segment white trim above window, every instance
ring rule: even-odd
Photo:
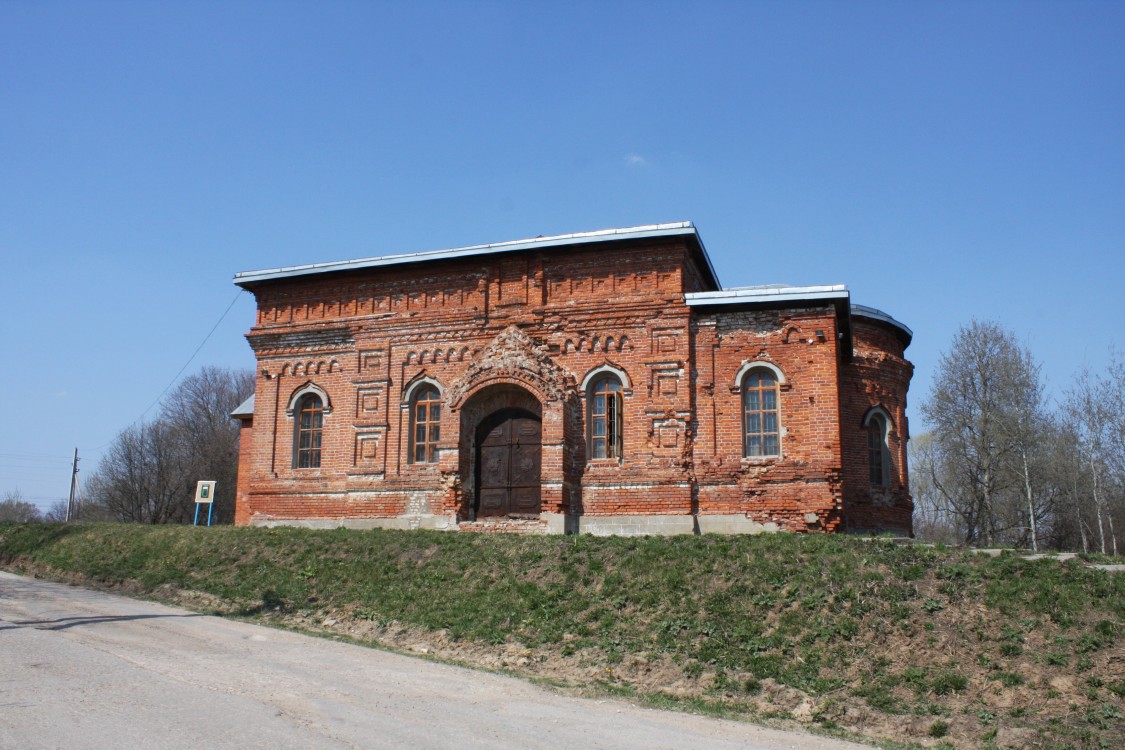
[[[875,406],[867,411],[863,418],[861,426],[865,428],[870,426],[872,417],[879,414],[884,420],[888,435],[894,423],[889,413],[882,406]]]
[[[740,392],[745,377],[750,370],[757,368],[763,368],[771,371],[775,376],[779,385],[787,382],[784,373],[775,365],[769,361],[761,360],[749,360],[744,362],[736,374],[734,380],[733,386],[734,392]]]
[[[323,413],[326,417],[332,410],[331,402],[326,391],[322,388],[311,381],[308,381],[292,393],[287,403],[286,415],[292,419],[296,407],[301,398],[310,394],[317,395],[321,400],[323,407]]]
[[[862,426],[867,436],[867,450],[866,454],[869,480],[872,487],[886,489],[892,486],[892,469],[889,442],[889,437],[893,424],[888,413],[881,407],[877,406],[870,409],[864,417]]]
[[[412,401],[414,392],[419,388],[425,385],[433,386],[437,390],[440,398],[444,396],[444,389],[439,382],[432,378],[427,376],[423,376],[416,379],[407,385],[404,391],[401,404],[402,408],[408,408]]]
[[[586,374],[581,382],[581,392],[588,392],[590,384],[601,376],[606,374],[615,376],[621,385],[622,389],[626,391],[631,390],[631,382],[625,371],[617,367],[607,363],[599,366],[592,369]]]

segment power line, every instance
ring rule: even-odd
[[[195,349],[187,360],[172,379],[159,394],[138,417],[129,424],[126,429],[140,422],[161,400],[174,385],[218,328],[245,290],[239,289],[234,298],[199,345]],[[96,453],[112,443],[114,438],[112,438],[96,448],[87,448],[82,450]]]
[[[50,460],[63,460],[69,462],[69,458],[65,457],[60,454],[51,454],[29,453],[20,452],[0,451],[0,457],[39,460],[37,459]]]
[[[54,466],[31,466],[13,465],[0,463],[0,469],[6,472],[18,472],[41,473],[46,473],[51,474],[65,471],[68,465]]]

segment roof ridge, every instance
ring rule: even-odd
[[[524,250],[659,236],[694,236],[698,242],[706,268],[718,286],[717,276],[697,231],[691,220],[545,236],[474,245],[457,248],[375,256],[349,260],[324,262],[235,273],[234,284],[241,286],[260,281],[306,275],[427,261]]]

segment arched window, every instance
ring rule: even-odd
[[[869,470],[869,478],[871,485],[878,487],[888,487],[890,482],[889,452],[887,446],[887,420],[879,411],[871,413],[866,421],[868,466]]]
[[[589,387],[587,402],[588,448],[590,458],[620,458],[622,454],[622,434],[623,430],[622,407],[622,383],[613,375],[604,375],[593,381]]]
[[[441,406],[440,393],[434,385],[425,384],[416,388],[411,396],[411,421],[410,462],[415,463],[435,463],[437,459],[437,447],[440,437],[440,418]]]
[[[295,408],[296,423],[294,462],[295,468],[319,468],[321,464],[322,433],[324,413],[324,404],[320,396],[314,393],[308,393],[300,398]]]
[[[741,384],[744,424],[744,457],[780,457],[780,426],[778,396],[778,379],[773,371],[765,367],[755,367],[747,371]]]

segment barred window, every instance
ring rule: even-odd
[[[604,376],[591,383],[588,395],[588,454],[590,458],[620,458],[622,454],[622,435],[623,429],[622,406],[622,389],[620,381],[615,376]]]

